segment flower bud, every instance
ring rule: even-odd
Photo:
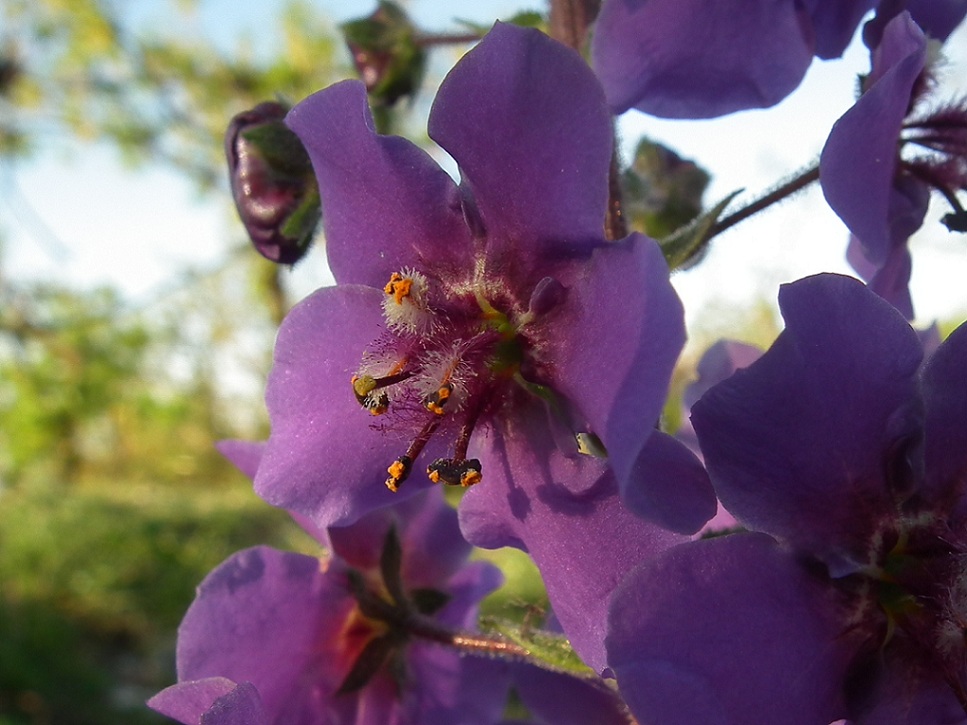
[[[366,86],[374,105],[392,107],[401,97],[412,97],[418,89],[424,75],[426,58],[424,50],[418,43],[416,28],[402,9],[396,3],[383,0],[371,16],[342,24],[342,31],[360,77]]]
[[[288,109],[279,103],[265,102],[234,117],[227,128],[225,143],[231,188],[238,213],[257,251],[266,258],[279,264],[293,264],[301,259],[309,248],[321,215],[318,189],[309,157],[297,136],[286,127],[283,121]]]

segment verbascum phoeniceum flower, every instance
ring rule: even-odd
[[[428,135],[455,159],[461,179],[458,185],[429,155],[405,139],[375,134],[362,83],[346,80],[295,105],[286,120],[308,150],[321,193],[327,255],[337,285],[317,291],[293,309],[280,329],[266,395],[272,430],[255,478],[256,492],[272,504],[307,515],[318,527],[350,524],[365,513],[438,484],[468,488],[460,504],[461,529],[471,543],[488,548],[514,546],[528,551],[541,570],[556,615],[579,654],[598,670],[604,667],[603,633],[608,593],[635,563],[695,532],[715,511],[715,497],[702,466],[682,444],[656,430],[672,370],[684,340],[683,312],[658,246],[641,234],[606,241],[604,228],[613,137],[610,112],[594,75],[578,54],[534,30],[499,23],[445,78],[430,112]]]
[[[320,725],[492,723],[499,719],[510,683],[508,666],[492,658],[471,657],[432,640],[449,631],[473,632],[480,600],[501,584],[500,572],[486,562],[467,562],[471,548],[460,535],[455,511],[444,502],[441,490],[432,490],[361,518],[353,526],[323,530],[303,522],[326,552],[320,558],[260,546],[234,554],[205,578],[179,629],[177,651],[178,684],[158,693],[149,706],[187,725]],[[228,442],[222,448],[245,472],[254,473],[260,453],[257,445]],[[414,636],[413,629],[423,630],[425,637]]]
[[[967,722],[967,351],[967,324],[960,327],[925,360],[920,338],[893,307],[854,278],[820,274],[782,287],[778,301],[787,326],[767,353],[707,392],[692,408],[692,420],[711,479],[723,504],[748,531],[684,544],[660,554],[632,574],[614,595],[607,643],[609,659],[624,698],[640,721],[668,724],[777,722],[810,725],[847,718],[854,725],[947,725]]]
[[[954,210],[942,219],[951,231],[967,231],[967,215],[956,195],[967,189],[967,104],[962,100],[940,104],[933,99],[936,82],[932,78],[938,59],[928,57],[939,52],[939,40],[932,42],[909,12],[901,12],[872,35],[878,43],[872,48],[870,73],[861,79],[861,94],[854,105],[834,124],[820,158],[820,180],[826,200],[852,233],[847,259],[872,289],[896,306],[910,320],[915,315],[909,289],[912,265],[907,239],[922,226],[932,190],[942,195]],[[942,18],[927,17],[922,21],[943,40],[967,13],[967,3],[937,3],[950,7]]]

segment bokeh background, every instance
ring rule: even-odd
[[[222,146],[223,131],[231,116],[265,99],[296,99],[355,72],[337,26],[376,7],[353,0],[0,0],[0,725],[161,723],[142,702],[174,679],[175,630],[201,578],[231,552],[260,542],[312,553],[314,545],[286,517],[255,498],[249,483],[217,454],[212,443],[223,438],[265,438],[268,429],[261,398],[275,330],[286,310],[310,289],[329,282],[322,240],[295,270],[276,267],[252,252],[230,205]],[[780,327],[774,303],[777,284],[819,271],[844,271],[845,229],[814,188],[718,238],[703,263],[674,277],[687,309],[692,338],[674,387],[680,391],[702,350],[723,334],[766,346]],[[756,193],[815,160],[832,123],[851,105],[856,75],[868,69],[866,50],[856,42],[841,61],[814,64],[803,87],[779,107],[703,122],[663,122],[631,112],[620,123],[623,154],[629,160],[642,133],[662,141],[706,168],[712,177],[704,199],[710,205],[740,187]],[[949,328],[967,316],[967,259],[963,241],[940,226],[938,204],[914,244],[914,292],[920,322]],[[511,2],[416,0],[402,5],[426,32],[458,31],[540,6]],[[467,45],[432,49],[425,88],[399,111],[398,126],[456,172],[425,136],[425,119],[435,86]],[[487,611],[526,619],[541,602],[540,584],[522,556],[500,555],[512,584]],[[967,35],[962,28],[948,43],[947,88],[967,76]]]

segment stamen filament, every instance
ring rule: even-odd
[[[402,456],[396,459],[387,469],[389,476],[384,483],[391,492],[397,492],[400,484],[408,477],[412,469],[413,461],[417,458],[439,426],[442,420],[439,416],[433,416],[424,426]]]

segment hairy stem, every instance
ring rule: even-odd
[[[771,190],[752,202],[720,220],[713,225],[708,235],[708,240],[737,224],[778,202],[783,200],[798,192],[819,179],[819,164],[814,164],[792,178]]]

